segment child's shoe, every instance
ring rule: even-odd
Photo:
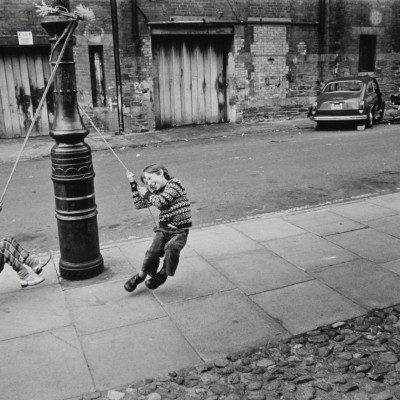
[[[35,255],[30,255],[25,262],[25,264],[32,268],[32,269],[36,274],[40,274],[45,266],[48,264],[52,257],[52,256],[53,255],[49,254],[48,255],[41,257],[39,257]]]
[[[23,279],[20,279],[20,283],[23,288],[30,286],[33,286],[42,283],[45,279],[42,277],[33,275],[29,275]]]
[[[156,289],[160,286],[166,282],[167,278],[168,277],[162,274],[158,273],[156,275],[145,282],[146,285],[148,289],[152,290]]]
[[[126,282],[124,285],[125,290],[129,292],[133,292],[139,284],[143,282],[146,279],[141,277],[137,274],[135,275],[127,281]]]

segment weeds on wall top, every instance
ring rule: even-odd
[[[81,4],[76,7],[73,11],[70,11],[64,7],[58,6],[53,7],[49,6],[42,0],[41,4],[35,4],[37,14],[42,17],[50,15],[54,15],[65,16],[70,20],[74,20],[76,21],[80,20],[90,22],[94,22],[95,18],[93,11],[86,7],[81,5]]]

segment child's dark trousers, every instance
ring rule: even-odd
[[[163,266],[168,276],[174,276],[178,265],[181,251],[186,244],[188,235],[188,229],[171,229],[162,227],[158,227],[154,229],[155,235],[151,247],[146,252],[142,267],[142,272],[152,277],[156,274],[159,266],[160,258],[164,257]]]

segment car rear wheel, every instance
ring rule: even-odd
[[[321,122],[317,122],[315,128],[317,130],[322,130],[326,129],[327,126],[326,123]]]

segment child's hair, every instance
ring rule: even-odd
[[[142,173],[140,178],[143,184],[146,184],[144,174],[147,173],[160,173],[160,171],[163,171],[164,176],[166,180],[170,180],[170,176],[167,168],[161,164],[152,164],[146,167],[145,167]]]

